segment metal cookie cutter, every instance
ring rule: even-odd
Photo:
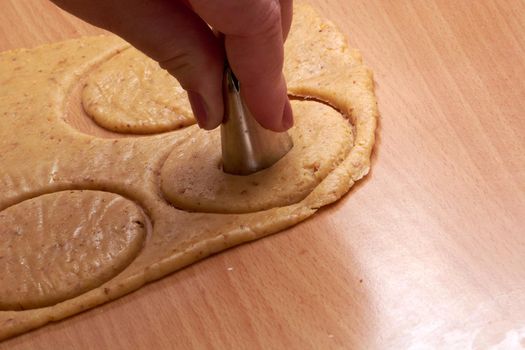
[[[263,128],[252,116],[240,95],[240,84],[228,64],[226,64],[223,81],[223,93],[225,113],[223,122],[221,126],[221,139],[223,170],[228,173],[238,175],[248,175],[271,166],[284,156],[293,146],[293,141],[287,132],[275,132]]]

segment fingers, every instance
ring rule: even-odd
[[[175,77],[187,91],[195,115],[201,127],[211,129],[219,125],[223,116],[222,79],[225,48],[231,67],[242,85],[241,92],[251,112],[263,127],[277,131],[284,131],[293,125],[293,118],[283,74],[283,42],[290,28],[292,12],[292,0],[222,0],[159,0],[155,1],[133,0],[127,1],[124,7],[120,0],[94,0],[88,3],[82,0],[54,0],[58,5],[92,23],[116,33],[157,61]],[[206,22],[224,34],[224,46],[213,33]]]
[[[285,131],[293,125],[292,111],[287,96],[286,84],[282,72],[284,55],[283,42],[283,26],[287,32],[291,14],[291,1],[283,1],[286,8],[284,12],[286,17],[283,21],[280,3],[275,0],[252,0],[247,7],[245,0],[188,0],[192,7],[199,15],[215,29],[225,34],[224,43],[227,56],[233,71],[241,83],[241,92],[251,112],[262,126],[275,131]]]
[[[133,0],[126,2],[125,6],[118,0],[95,1],[104,8],[104,13],[93,12],[93,8],[101,8],[97,5],[87,6],[81,0],[55,0],[69,11],[78,15],[94,24],[107,29],[119,35],[149,56],[160,63],[161,67],[166,69],[175,76],[187,92],[194,113],[200,126],[206,129],[212,129],[218,126],[223,120],[222,81],[224,54],[223,46],[217,39],[207,24],[189,8],[178,1],[151,1]]]

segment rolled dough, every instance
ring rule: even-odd
[[[169,273],[226,248],[282,230],[314,214],[317,209],[338,199],[358,180],[368,173],[378,113],[370,70],[362,64],[358,52],[348,48],[344,39],[330,23],[318,17],[311,8],[301,5],[294,8],[294,22],[286,47],[285,73],[291,95],[319,100],[292,102],[298,125],[292,131],[296,144],[293,151],[267,172],[233,180],[218,170],[217,131],[205,132],[193,125],[177,130],[182,125],[170,122],[157,129],[157,120],[165,120],[160,101],[176,101],[172,110],[183,106],[185,97],[173,89],[171,77],[144,79],[135,67],[147,67],[153,78],[165,73],[117,37],[88,37],[34,48],[0,53],[0,238],[0,340],[66,317],[119,297]],[[170,130],[174,131],[138,137],[101,137],[76,128],[68,114],[82,103],[102,127],[118,132],[150,133]],[[86,82],[82,101],[74,93]],[[90,86],[103,86],[100,92],[88,93]],[[123,66],[132,60],[130,71]],[[120,128],[129,122],[131,129]]]

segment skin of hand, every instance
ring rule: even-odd
[[[124,2],[119,0],[51,0],[58,6],[92,24],[110,31],[120,36],[156,61],[176,78],[187,92],[191,105],[200,127],[212,130],[223,121],[222,81],[225,57],[226,56],[234,73],[242,86],[241,93],[252,114],[263,127],[276,131],[285,131],[293,125],[293,116],[282,71],[284,56],[283,44],[290,28],[292,17],[292,0],[129,0]],[[214,31],[223,35],[217,36]]]

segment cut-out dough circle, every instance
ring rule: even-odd
[[[268,168],[247,176],[238,176],[225,173],[220,166],[221,158],[220,133],[216,130],[207,133],[203,132],[197,134],[187,142],[184,148],[176,148],[168,158],[161,171],[161,187],[164,195],[170,203],[178,208],[193,211],[225,213],[241,213],[252,212],[294,204],[305,198],[348,154],[353,144],[352,126],[339,112],[328,106],[314,101],[291,101],[295,117],[295,125],[289,132],[295,144],[291,151],[275,164]]]
[[[0,212],[0,310],[23,310],[47,306],[79,295],[102,284],[116,275],[128,265],[140,250],[146,233],[146,220],[141,209],[131,201],[112,193],[96,191],[64,191],[39,196],[14,205]]]
[[[82,103],[85,111],[100,126],[112,131],[124,133],[149,134],[175,130],[195,123],[189,102],[186,93],[175,78],[166,71],[160,68],[160,65],[134,48],[128,48],[102,64],[88,75],[82,94]]]

